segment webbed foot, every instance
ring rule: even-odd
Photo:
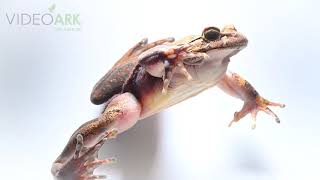
[[[73,157],[63,164],[58,162],[53,164],[52,169],[52,173],[57,180],[86,180],[103,179],[107,177],[104,175],[94,175],[93,173],[96,168],[102,165],[114,163],[116,161],[115,158],[110,158],[102,160],[98,159],[98,153],[103,144],[108,140],[115,137],[119,131],[112,129],[106,133],[105,137],[94,146],[89,148],[83,147],[83,136],[80,134],[77,135],[76,140],[76,149]]]
[[[252,101],[244,102],[244,104],[242,108],[239,112],[236,112],[235,111],[233,120],[229,123],[229,127],[235,122],[237,122],[245,116],[250,113],[252,117],[252,123],[251,128],[254,129],[256,128],[256,117],[259,111],[262,111],[273,117],[277,123],[280,123],[280,119],[279,118],[268,106],[278,106],[282,108],[286,107],[285,106],[284,104],[272,102],[265,99],[258,95],[256,99]]]

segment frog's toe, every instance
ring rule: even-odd
[[[116,160],[115,158],[107,158],[109,159],[98,160],[100,159],[95,159],[91,161],[86,163],[83,165],[86,170],[86,172],[81,175],[81,180],[101,179],[105,179],[106,177],[106,175],[94,175],[93,172],[96,168],[102,165],[108,165],[113,163],[117,161]]]
[[[280,124],[280,119],[271,109],[267,107],[268,108],[264,108],[261,110],[268,114],[272,116],[278,124],[279,122]]]
[[[132,49],[132,53],[133,53],[139,50],[144,47],[148,44],[148,38],[144,38],[140,40]]]
[[[176,65],[173,65],[171,64],[167,61],[165,61],[165,69],[163,79],[163,86],[162,93],[165,94],[166,94],[168,88],[171,82],[171,80],[174,74],[179,72],[180,73],[188,79],[186,80],[191,80],[193,79],[191,75],[189,73],[185,67],[182,62],[180,62]]]
[[[185,67],[183,63],[178,63],[179,70],[188,80],[192,80],[193,79],[191,75],[189,73]]]
[[[80,155],[81,150],[82,152],[83,146],[83,136],[80,134],[79,133],[76,137],[76,146],[74,155],[74,159],[77,159]]]
[[[148,38],[144,38],[139,42],[140,44],[140,46],[145,46],[148,42]]]
[[[161,39],[145,45],[144,44],[143,48],[139,49],[140,50],[139,54],[145,51],[154,47],[165,43],[169,43],[175,41],[174,37],[170,37],[162,39]]]
[[[89,180],[100,179],[104,179],[107,177],[104,175],[85,175],[87,176],[83,176],[82,175],[81,180]]]
[[[285,104],[274,102],[272,102],[260,96],[259,95],[256,99],[257,107],[258,105],[257,109],[264,112],[269,115],[273,117],[277,123],[280,123],[280,119],[279,118],[268,106],[276,106],[282,108],[286,107],[285,106]]]
[[[106,141],[110,139],[116,138],[117,134],[119,133],[117,129],[111,129],[109,132],[108,130],[105,137],[101,143],[105,143],[103,141]]]
[[[94,179],[104,179],[107,177],[104,175],[94,175],[93,173],[96,168],[102,165],[108,165],[113,163],[116,162],[116,158],[98,159],[98,153],[104,143],[108,140],[115,137],[118,131],[114,129],[111,130],[106,133],[106,135],[104,139],[103,139],[97,144],[93,147],[88,150],[82,157],[83,162],[82,165],[82,169],[81,167],[82,173],[80,170],[79,174],[81,174],[81,179],[85,180]]]
[[[172,78],[175,72],[177,67],[169,62],[168,60],[165,60],[164,65],[164,74],[162,78],[163,78],[163,86],[162,93],[165,94],[167,93],[167,90],[171,81]]]
[[[85,166],[88,169],[94,169],[102,165],[104,165],[114,163],[116,162],[116,158],[109,158],[107,159],[99,160],[99,159],[91,161],[92,162],[85,163],[84,167]]]

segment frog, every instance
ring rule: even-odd
[[[242,33],[238,32],[234,25],[226,25],[222,29],[212,26],[206,28],[198,35],[190,35],[178,40],[171,37],[158,40],[149,44],[146,37],[128,50],[96,84],[93,89],[90,98],[93,104],[104,104],[104,110],[98,117],[83,124],[73,133],[63,151],[53,163],[51,171],[55,179],[102,179],[106,176],[93,174],[95,168],[104,164],[109,164],[115,162],[115,158],[98,159],[98,152],[104,143],[131,128],[139,121],[162,111],[172,106],[197,95],[206,90],[216,86],[228,94],[243,101],[243,105],[240,111],[235,112],[232,119],[228,125],[230,127],[251,113],[252,118],[252,129],[256,129],[256,118],[259,111],[267,113],[279,124],[280,118],[271,110],[270,106],[286,107],[283,103],[274,102],[264,98],[258,92],[249,82],[238,74],[227,69],[231,58],[247,46],[248,40]]]

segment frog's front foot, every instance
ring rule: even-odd
[[[256,117],[258,112],[261,111],[262,111],[268,114],[274,118],[277,123],[280,123],[280,119],[279,118],[268,106],[278,106],[282,108],[286,107],[285,106],[284,104],[272,102],[266,99],[265,99],[259,95],[253,100],[247,101],[245,101],[243,106],[241,110],[238,112],[236,112],[235,111],[233,120],[229,123],[229,127],[235,122],[237,122],[245,116],[250,113],[251,113],[252,119],[252,124],[251,128],[254,129],[256,128]]]
[[[98,153],[103,144],[109,139],[114,138],[118,132],[117,130],[113,129],[106,133],[105,137],[94,146],[87,148],[83,146],[83,136],[80,134],[77,135],[76,140],[76,148],[73,157],[66,162],[62,163],[57,162],[53,164],[51,171],[54,176],[56,180],[86,180],[103,179],[107,177],[104,175],[94,175],[93,172],[98,166],[105,164],[109,164],[115,162],[115,158],[110,158],[102,160],[98,159]]]
[[[272,102],[260,96],[253,86],[246,80],[237,74],[230,71],[228,71],[224,76],[220,82],[219,81],[218,87],[225,91],[227,93],[242,100],[243,100],[244,104],[242,108],[239,112],[235,112],[233,120],[229,124],[229,128],[233,123],[237,122],[245,116],[250,113],[252,117],[253,121],[252,125],[252,129],[255,129],[256,125],[256,118],[258,111],[262,111],[270,115],[274,118],[277,123],[280,123],[280,120],[277,115],[273,112],[271,110],[268,106],[278,106],[282,108],[286,106],[284,104]]]
[[[163,86],[162,93],[164,94],[166,93],[172,78],[175,73],[179,73],[186,77],[187,80],[192,80],[192,77],[186,69],[185,64],[200,65],[203,60],[207,58],[203,53],[192,53],[186,51],[189,45],[182,46],[166,45],[159,45],[156,49],[152,49],[143,53],[139,57],[139,64],[151,75],[155,77],[163,78]]]

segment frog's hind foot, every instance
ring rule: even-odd
[[[114,158],[110,158],[102,160],[98,159],[98,153],[103,144],[108,140],[115,137],[117,135],[118,131],[114,129],[106,132],[105,138],[98,142],[95,146],[88,148],[83,147],[83,138],[81,134],[78,134],[76,138],[76,148],[74,156],[68,161],[64,164],[58,163],[54,163],[52,169],[52,173],[57,180],[89,180],[100,179],[104,179],[107,177],[104,175],[94,175],[93,173],[96,168],[102,165],[114,163],[117,160]]]
[[[80,172],[82,180],[103,179],[107,178],[106,177],[105,175],[94,175],[93,172],[96,168],[102,165],[106,165],[111,164],[116,162],[116,158],[98,159],[98,153],[100,149],[106,141],[110,139],[115,138],[118,132],[117,130],[113,129],[109,131],[108,130],[104,139],[103,139],[96,145],[91,149],[88,151],[88,155],[83,159],[86,159],[85,163],[83,165],[85,172],[81,173]]]
[[[251,128],[254,129],[256,128],[256,117],[259,111],[262,111],[269,115],[273,117],[277,123],[280,123],[280,119],[279,118],[268,106],[277,106],[283,108],[286,106],[284,104],[272,102],[266,99],[265,99],[259,95],[257,95],[257,96],[254,100],[246,101],[245,101],[243,106],[241,110],[238,112],[236,112],[235,111],[233,120],[229,123],[229,128],[233,123],[237,122],[245,116],[250,113],[251,113],[252,119],[252,124]]]

